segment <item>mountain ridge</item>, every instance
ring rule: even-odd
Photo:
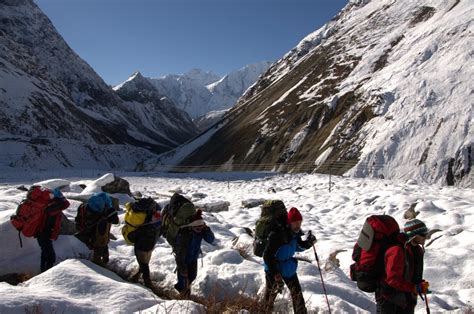
[[[296,164],[312,164],[311,171],[395,179],[414,179],[429,183],[452,184],[467,184],[472,181],[472,165],[474,144],[472,90],[469,86],[472,69],[462,66],[471,59],[468,41],[472,27],[469,21],[474,6],[466,2],[432,0],[418,3],[407,1],[352,1],[329,23],[306,37],[296,47],[275,63],[246,93],[220,123],[193,141],[149,163],[151,167],[168,164],[188,166],[225,165],[227,169],[233,169],[231,164],[248,165],[244,170],[260,170],[259,164],[275,164],[275,170],[298,171]]]

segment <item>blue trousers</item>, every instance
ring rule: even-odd
[[[177,277],[178,282],[175,286],[175,289],[180,292],[186,292],[186,290],[190,287],[186,287],[186,279],[188,282],[189,286],[191,286],[192,282],[196,279],[197,275],[198,266],[198,262],[197,260],[186,264],[188,265],[187,266],[188,270],[188,276],[187,278],[181,275],[179,271],[178,270]]]

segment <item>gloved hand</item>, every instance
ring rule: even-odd
[[[64,197],[61,191],[57,188],[52,191],[53,197],[54,198],[62,198]]]
[[[316,236],[315,236],[310,232],[309,231],[306,241],[308,242],[312,245],[314,245],[317,241]]]
[[[282,277],[281,274],[277,274],[274,276],[276,288],[277,289],[277,293],[282,293],[284,288],[284,282]]]
[[[413,291],[417,294],[421,294],[422,295],[426,294],[430,292],[429,289],[429,282],[425,281],[423,281],[415,285],[415,291]]]

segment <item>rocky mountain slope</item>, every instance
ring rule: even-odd
[[[127,97],[121,98],[95,73],[93,69],[72,50],[58,33],[50,21],[31,0],[0,0],[0,7],[0,160],[3,166],[50,168],[56,167],[107,168],[134,168],[137,163],[158,153],[170,150],[196,134],[196,128],[187,114],[175,108],[172,103],[157,96],[154,90],[151,95],[144,95],[142,101],[127,101]]]
[[[270,62],[262,62],[254,64],[250,64],[223,77],[221,77],[212,72],[208,72],[198,69],[194,69],[182,75],[169,75],[159,78],[149,78],[150,83],[157,89],[159,93],[167,97],[175,103],[177,107],[185,111],[194,119],[204,119],[209,112],[226,110],[232,107],[248,88],[256,82],[260,75],[266,71],[270,66]],[[117,91],[121,88],[122,84],[113,88]]]
[[[197,165],[225,165],[227,169],[310,171],[401,179],[413,178],[425,182],[448,184],[469,184],[472,180],[472,164],[474,159],[472,57],[474,2],[463,0],[427,0],[421,1],[353,0],[330,22],[301,41],[299,45],[272,66],[225,117],[221,123],[186,145],[151,162],[151,169],[164,164]]]

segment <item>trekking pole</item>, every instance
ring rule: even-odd
[[[321,270],[319,258],[314,244],[312,245],[315,256],[315,258],[317,262],[318,267],[321,279],[321,281],[327,304],[329,312],[331,314],[331,310],[328,298],[327,292]],[[309,231],[309,234],[311,234],[311,231]]]
[[[426,310],[427,314],[430,314],[430,310],[428,300],[426,292],[424,295],[425,300]]]

